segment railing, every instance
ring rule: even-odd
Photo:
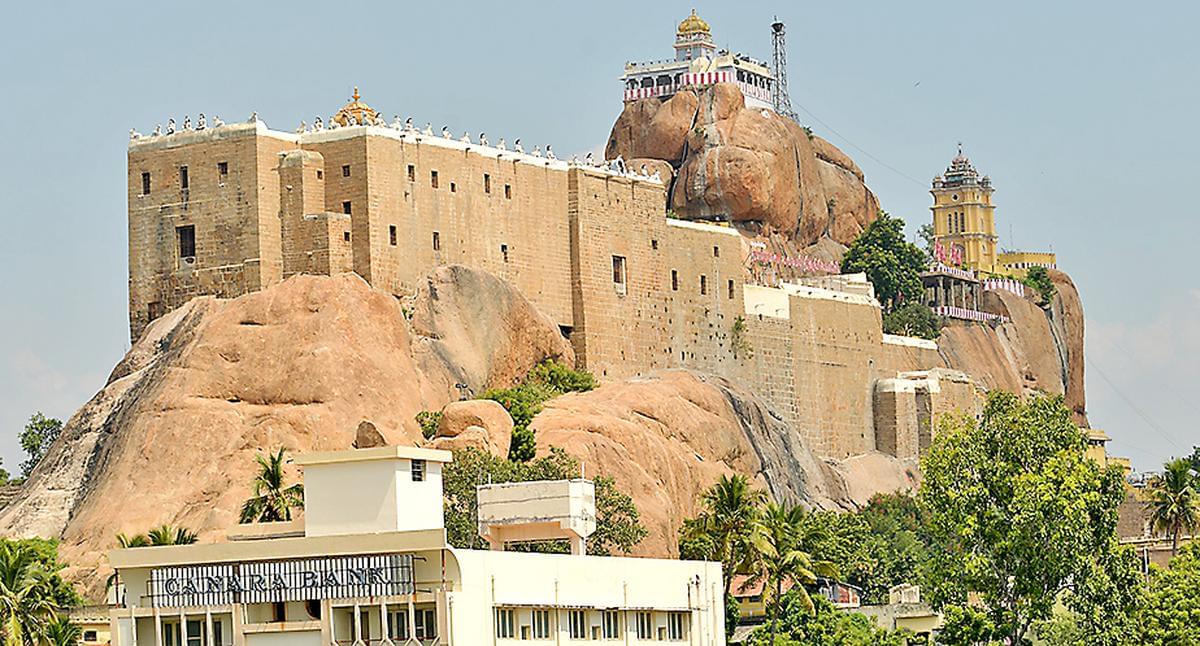
[[[1026,289],[1023,283],[1014,279],[985,279],[983,282],[983,287],[985,291],[996,291],[1001,290],[1010,292],[1024,298],[1026,295]]]
[[[990,322],[994,321],[1003,323],[1009,320],[1007,317],[997,314],[965,308],[950,306],[938,306],[933,308],[934,313],[940,317],[983,322]]]

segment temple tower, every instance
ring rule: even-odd
[[[947,264],[961,264],[964,268],[989,273],[997,272],[997,244],[992,197],[993,190],[990,178],[979,174],[965,155],[960,143],[958,153],[944,174],[934,178],[931,191],[934,199],[932,210],[935,239],[943,253],[942,261]]]

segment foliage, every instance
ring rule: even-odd
[[[59,614],[54,616],[46,625],[42,637],[41,644],[45,646],[78,646],[82,638],[82,629],[77,625],[71,622],[67,616]]]
[[[923,244],[923,249],[925,256],[927,262],[931,263],[936,260],[934,253],[935,243],[935,226],[931,223],[925,223],[919,227],[918,234]]]
[[[536,365],[517,387],[491,390],[484,393],[482,398],[497,401],[508,411],[514,422],[514,427],[509,449],[509,460],[526,461],[533,459],[536,452],[536,443],[534,435],[529,425],[540,410],[546,400],[568,392],[580,392],[592,390],[595,386],[594,377],[589,373],[575,370],[550,358]]]
[[[953,605],[943,608],[943,625],[938,636],[938,643],[948,646],[970,646],[999,644],[1000,635],[997,631],[995,626],[987,614],[971,607]]]
[[[1198,480],[1192,469],[1192,462],[1187,458],[1177,458],[1166,463],[1162,473],[1154,477],[1149,486],[1149,501],[1150,521],[1156,530],[1170,535],[1172,539],[1172,555],[1177,554],[1180,536],[1185,532],[1192,533],[1200,524],[1200,498]]]
[[[1149,581],[1146,604],[1140,616],[1141,642],[1148,645],[1187,644],[1200,643],[1200,593],[1200,546],[1193,542],[1182,547],[1177,555],[1171,560],[1169,569],[1152,567]]]
[[[924,253],[915,245],[905,240],[903,232],[904,222],[880,210],[879,216],[849,247],[843,258],[842,273],[864,272],[874,287],[877,297],[887,311],[906,301],[919,301],[923,291],[919,274],[928,267]]]
[[[917,301],[909,301],[891,310],[883,313],[882,319],[883,331],[888,334],[893,334],[933,340],[940,336],[941,326],[939,320],[929,306]]]
[[[1039,296],[1039,304],[1044,306],[1049,304],[1057,294],[1057,289],[1050,278],[1048,272],[1044,267],[1035,266],[1028,269],[1025,277],[1022,282],[1037,292]]]
[[[45,417],[40,411],[32,415],[19,437],[21,446],[29,458],[21,464],[22,473],[23,477],[28,477],[32,470],[45,455],[51,445],[61,433],[63,424],[59,419]]]
[[[549,455],[528,461],[505,460],[475,448],[454,451],[454,460],[445,466],[443,472],[444,516],[448,542],[455,547],[485,549],[487,544],[477,533],[478,514],[476,494],[476,486],[492,483],[566,479],[578,477],[580,470],[579,463],[559,448],[552,448]],[[599,555],[628,552],[646,536],[647,532],[640,522],[640,515],[631,498],[617,488],[614,479],[601,476],[595,478],[597,514],[597,528],[587,543],[588,554]],[[554,545],[549,548],[556,551],[565,551],[565,545]]]
[[[1116,510],[1124,495],[1121,473],[1115,465],[1103,470],[1085,455],[1086,441],[1060,397],[1036,396],[1024,403],[1011,393],[991,392],[980,420],[967,416],[942,418],[937,436],[922,466],[924,478],[919,499],[928,516],[931,537],[937,542],[925,574],[935,605],[964,604],[967,590],[979,592],[988,619],[1010,643],[1022,643],[1032,623],[1048,619],[1061,591],[1086,589],[1116,555]]]
[[[421,428],[423,437],[427,440],[434,437],[442,419],[443,415],[443,411],[434,411],[424,410],[416,413],[415,420]]]
[[[780,636],[772,642],[769,635],[769,627],[761,627],[754,631],[746,642],[750,646],[821,646],[832,644],[843,646],[906,646],[908,633],[888,631],[877,628],[872,620],[865,615],[840,611],[822,597],[813,597],[811,607],[801,599],[798,590],[794,589],[783,596],[781,609]]]
[[[303,508],[304,502],[303,484],[298,483],[287,486],[284,471],[285,460],[284,449],[280,448],[276,453],[264,456],[260,454],[255,456],[259,469],[252,484],[252,496],[244,502],[240,512],[239,523],[291,521],[293,508]]]
[[[752,544],[759,526],[761,507],[768,500],[765,492],[751,487],[747,478],[739,473],[732,476],[722,475],[715,484],[703,493],[701,500],[703,510],[698,517],[686,520],[681,530],[680,542],[682,547],[686,542],[689,551],[702,546],[708,549],[704,552],[691,551],[689,557],[722,562],[723,589],[727,595],[731,593],[732,578],[735,572],[743,568],[748,556],[753,550]]]
[[[748,359],[753,358],[754,353],[752,345],[747,337],[748,329],[744,316],[739,315],[735,318],[731,329],[730,342],[735,358],[740,357]]]
[[[4,468],[0,467],[0,486],[2,486],[10,483],[11,474]],[[3,465],[3,460],[4,459],[0,458],[0,465]]]
[[[164,524],[151,529],[145,533],[130,535],[118,532],[116,539],[119,547],[124,549],[157,546],[180,545],[195,544],[198,539],[196,533],[184,527],[175,527],[169,524]]]
[[[71,587],[57,574],[63,566],[57,560],[57,542],[38,539],[18,540],[0,539],[0,632],[5,646],[31,646],[48,641],[58,630],[57,612],[80,604],[81,600]]]

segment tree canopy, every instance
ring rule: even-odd
[[[284,451],[281,447],[277,452],[266,456],[260,454],[254,456],[259,468],[252,484],[252,495],[244,503],[240,512],[239,523],[291,521],[292,517],[292,509],[302,509],[304,505],[304,495],[303,484],[286,484]]]
[[[57,558],[57,542],[38,539],[16,540],[0,539],[0,635],[5,646],[33,646],[45,643],[54,643],[63,628],[59,613],[80,604],[81,600],[72,587],[62,579],[59,573],[63,566]]]
[[[517,461],[529,461],[536,455],[536,441],[529,425],[541,409],[546,400],[568,392],[580,392],[592,390],[595,386],[595,379],[590,373],[575,370],[555,360],[549,359],[540,363],[531,370],[519,385],[511,388],[489,390],[481,398],[497,401],[508,411],[514,422],[514,426],[509,448],[509,459]]]
[[[62,432],[63,424],[60,420],[44,416],[40,411],[32,415],[19,436],[20,443],[28,458],[21,464],[22,476],[27,477],[46,454],[49,448]]]
[[[903,233],[904,221],[881,211],[878,218],[851,244],[844,255],[841,268],[843,273],[864,272],[874,287],[877,297],[886,310],[890,310],[906,301],[919,302],[923,292],[920,275],[927,267],[928,263],[925,253],[914,244],[906,241]]]

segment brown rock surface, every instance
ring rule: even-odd
[[[801,248],[811,245],[826,237],[848,245],[877,214],[879,203],[864,183],[862,171],[850,158],[827,141],[807,134],[799,125],[768,110],[747,109],[741,92],[733,84],[721,84],[699,91],[682,91],[663,103],[658,99],[644,99],[628,103],[612,129],[606,151],[608,159],[621,155],[626,159],[652,157],[668,162],[677,170],[668,201],[679,216],[697,219],[725,216],[735,222],[756,223],[793,237]]]
[[[514,424],[510,415],[499,403],[492,400],[469,400],[448,403],[442,410],[442,416],[433,443],[434,448],[450,450],[472,446],[499,455],[507,455]]]

